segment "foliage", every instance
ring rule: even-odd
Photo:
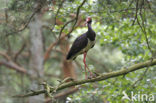
[[[131,65],[136,63],[145,61],[156,57],[156,20],[155,16],[156,12],[156,1],[154,0],[89,0],[82,6],[79,16],[83,21],[87,16],[91,16],[93,18],[93,22],[92,27],[97,34],[96,43],[95,47],[89,51],[87,61],[91,70],[99,73],[103,73],[117,70],[122,67],[127,67]],[[0,17],[0,51],[8,53],[12,60],[29,70],[29,56],[28,56],[30,44],[29,41],[30,31],[29,25],[24,29],[20,31],[19,30],[24,27],[29,20],[34,11],[36,0],[8,0],[0,1],[0,10],[1,8]],[[155,85],[156,85],[155,79],[156,71],[155,72],[156,67],[149,67],[146,74],[144,70],[141,70],[122,76],[116,78],[94,83],[86,84],[81,86],[80,90],[68,96],[66,101],[76,103],[103,103],[107,101],[111,103],[122,103],[120,102],[126,103],[130,101],[126,100],[121,101],[123,96],[122,92],[125,91],[129,96],[132,91],[136,93],[140,92],[149,94],[156,93]],[[83,0],[68,0],[64,1],[63,5],[57,15],[57,11],[61,2],[58,0],[54,0],[55,2],[49,0],[45,0],[45,3],[41,10],[43,26],[42,31],[45,52],[51,43],[55,42],[58,39],[60,31],[64,24],[73,18],[76,13],[77,7],[81,4]],[[25,103],[26,99],[21,100],[20,98],[14,99],[10,97],[16,94],[24,93],[30,90],[31,80],[27,75],[23,75],[16,72],[0,64],[0,102],[7,103],[21,103],[21,102]],[[60,66],[63,59],[63,55],[60,51],[62,50],[57,45],[50,56],[50,57],[44,64],[44,70],[45,74],[44,78],[47,82],[53,86],[58,84],[57,80],[62,78],[62,71]],[[87,29],[86,27],[78,26],[70,35],[69,42],[72,43],[75,38],[79,35],[85,32]],[[83,72],[79,68],[83,68],[82,56],[79,56],[76,60],[82,66],[76,66],[76,71],[79,80],[85,77]],[[14,56],[20,49],[25,42],[27,46],[24,48],[23,53],[19,56],[17,60],[14,60]],[[69,23],[62,32],[67,34],[72,27],[73,23]],[[54,23],[56,14],[56,19],[63,23],[63,24],[57,25],[54,26],[55,22]],[[0,55],[0,60],[3,60],[3,56]],[[136,7],[138,1],[138,13]],[[149,49],[148,45],[150,46],[151,50]],[[141,76],[144,78],[140,80]],[[54,27],[53,30],[50,29]],[[145,31],[142,30],[145,28]]]

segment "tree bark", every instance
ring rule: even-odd
[[[154,60],[150,60],[140,63],[138,63],[126,68],[121,68],[120,70],[107,73],[102,74],[98,74],[100,75],[94,78],[89,79],[77,80],[62,84],[61,86],[57,88],[57,91],[67,88],[74,86],[83,84],[87,83],[98,82],[96,81],[101,81],[111,78],[117,77],[123,75],[125,75],[129,73],[137,70],[142,69],[146,67],[148,67],[155,66],[156,64],[156,59],[152,59]],[[44,93],[46,93],[46,90],[40,90],[36,91],[34,93],[30,93],[22,95],[17,95],[17,97],[25,97],[37,95]],[[52,92],[56,89],[53,88],[51,88],[51,92]]]
[[[66,39],[68,38],[64,38],[61,40],[60,49],[61,47],[61,51],[63,51],[62,62],[62,68],[63,78],[67,78],[68,77],[75,79],[76,79],[76,75],[74,66],[72,62],[70,60],[70,62],[66,60],[66,56],[69,49],[69,44],[67,40]],[[66,101],[66,97],[70,94],[65,94],[67,95],[60,96],[59,101],[59,102],[64,103]],[[69,87],[67,91],[69,91],[73,89],[75,89],[75,87],[70,87],[70,89]],[[67,35],[65,34],[61,35],[63,36]],[[67,80],[66,82],[68,82]]]
[[[30,89],[31,88],[33,90],[38,89],[40,88],[38,84],[38,82],[43,80],[42,79],[44,74],[43,69],[44,71],[43,66],[44,61],[43,48],[42,31],[41,15],[40,13],[36,13],[35,17],[34,15],[34,20],[29,24],[30,32],[30,64],[29,62],[30,67],[31,71],[30,69],[30,74],[33,75],[39,79],[39,81],[38,80],[34,81],[34,80],[32,81]],[[44,99],[44,95],[40,95],[38,96],[30,97],[29,99],[29,103],[43,103]]]
[[[69,77],[74,78],[72,79],[76,79],[76,75],[74,66],[72,62],[71,61],[67,61],[66,58],[67,53],[69,49],[69,44],[67,40],[65,39],[67,38],[65,38],[61,40],[61,44],[60,47],[62,52],[63,50],[62,63],[62,69],[64,77],[64,78]],[[61,35],[63,36],[66,34]]]

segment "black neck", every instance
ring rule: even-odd
[[[88,27],[88,31],[92,30],[91,23],[88,23],[87,25]]]
[[[88,23],[87,25],[88,27],[87,36],[91,41],[95,40],[95,32],[92,30],[91,23]]]

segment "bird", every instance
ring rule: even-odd
[[[77,56],[81,55],[82,54],[84,55],[83,60],[85,71],[85,76],[87,79],[87,69],[90,73],[90,76],[93,76],[92,72],[90,71],[86,63],[86,57],[87,53],[90,49],[94,47],[96,38],[96,34],[94,30],[93,30],[91,25],[92,23],[92,19],[91,17],[87,17],[86,19],[86,23],[88,28],[88,31],[77,37],[73,43],[66,57],[67,60],[75,60]]]

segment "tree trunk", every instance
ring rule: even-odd
[[[60,45],[61,51],[63,51],[62,62],[62,70],[63,78],[72,77],[70,78],[76,79],[76,74],[74,66],[72,62],[73,61],[67,61],[66,58],[67,53],[69,49],[69,44],[67,40],[65,39],[67,38],[65,38],[61,40],[61,44]],[[67,94],[65,95],[60,98],[59,99],[59,103],[64,103],[66,101],[66,97],[70,94]],[[69,88],[70,89],[66,91],[69,91],[75,88],[76,87],[73,87]],[[62,36],[65,35],[64,33]],[[73,91],[72,93],[74,93]]]
[[[67,53],[69,49],[69,44],[67,40],[65,39],[67,38],[65,38],[61,40],[61,44],[60,47],[62,52],[63,50],[62,63],[62,67],[63,71],[62,69],[64,77],[64,78],[69,77],[74,78],[72,79],[76,79],[76,75],[74,66],[72,62],[73,61],[67,61],[66,58]],[[62,36],[65,35],[64,33]]]
[[[44,70],[43,67],[44,60],[42,59],[44,59],[43,52],[43,47],[42,32],[41,15],[42,14],[38,13],[34,16],[34,20],[29,24],[30,32],[30,55],[31,53],[30,61],[29,66],[30,64],[30,73],[34,76],[38,78],[39,79],[35,81],[33,80],[31,84],[31,87],[30,87],[32,90],[41,89],[38,84],[39,84],[39,81],[42,81],[43,75],[44,75],[43,70]],[[43,103],[44,99],[44,95],[40,95],[38,96],[34,96],[29,98],[29,103]]]

